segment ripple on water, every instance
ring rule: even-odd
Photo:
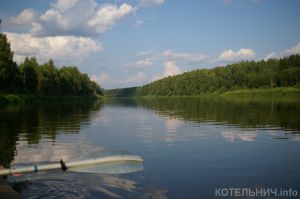
[[[14,187],[22,194],[22,198],[28,198],[32,199],[39,198],[103,198],[122,197],[126,198],[132,196],[132,195],[137,187],[137,182],[131,179],[126,179],[126,177],[119,176],[115,175],[97,174],[88,174],[76,173],[72,172],[64,173],[58,171],[54,172],[47,172],[47,174],[37,174],[25,175],[21,178],[16,179],[15,177],[11,177]]]

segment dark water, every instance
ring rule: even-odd
[[[290,102],[258,101],[236,101],[212,98],[178,98],[167,99],[113,100],[85,102],[51,103],[9,107],[0,107],[0,162],[6,166],[22,164],[33,162],[47,162],[56,161],[62,158],[66,160],[74,158],[96,149],[126,150],[142,156],[144,160],[144,171],[130,174],[113,175],[77,173],[57,171],[35,174],[28,174],[18,177],[9,177],[9,181],[20,191],[24,198],[188,198],[215,198],[215,188],[229,187],[244,188],[292,188],[300,193],[300,103],[296,101]]]

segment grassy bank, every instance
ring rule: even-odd
[[[278,87],[280,88],[256,89],[244,89],[229,91],[222,93],[216,94],[219,96],[225,99],[233,101],[233,100],[238,101],[259,102],[282,102],[286,103],[291,102],[300,102],[300,88],[292,87]]]
[[[218,98],[222,98],[230,100],[256,101],[257,100],[259,101],[264,100],[268,101],[270,100],[275,101],[273,100],[280,101],[300,101],[300,88],[296,87],[279,87],[277,88],[268,88],[262,89],[264,88],[256,89],[242,89],[223,92],[204,93],[200,95],[182,95],[160,96],[150,95],[144,96],[122,97],[116,97],[119,98],[137,98],[135,99],[141,98],[145,99],[158,98],[175,98],[196,97],[200,97],[211,98],[209,97]]]
[[[88,96],[72,96],[68,95],[60,96],[53,96],[35,95],[15,94],[0,94],[0,105],[8,105],[26,103],[42,103],[46,101],[68,101],[73,100],[71,101],[77,100],[96,99],[101,97],[100,95]]]
[[[224,97],[256,97],[275,98],[287,98],[285,97],[299,98],[300,96],[300,88],[292,87],[277,87],[279,88],[255,89],[244,89],[228,91],[223,93],[218,94]]]

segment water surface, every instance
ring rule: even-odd
[[[130,174],[111,175],[103,174],[92,174],[54,171],[35,174],[28,174],[18,177],[9,177],[9,181],[20,191],[24,198],[215,198],[215,188],[226,187],[266,188],[271,187],[300,189],[300,102],[275,102],[271,100],[257,101],[228,100],[217,98],[164,98],[162,99],[129,99],[100,101],[35,104],[23,106],[1,107],[0,112],[0,161],[6,166],[10,165],[27,164],[31,162],[48,162],[57,161],[61,159],[69,160],[88,153],[94,150],[119,150],[141,155],[144,159],[144,171]]]

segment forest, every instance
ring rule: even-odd
[[[53,60],[51,59],[47,62],[43,64],[38,63],[35,57],[30,58],[26,57],[24,61],[18,65],[13,59],[14,54],[11,49],[9,43],[5,34],[0,33],[0,93],[7,94],[7,93],[36,95],[55,96],[69,95],[84,96],[91,96],[102,95],[103,92],[99,85],[95,82],[90,80],[87,74],[82,73],[74,66],[64,66],[58,69],[54,64]]]
[[[104,91],[106,96],[115,97],[148,96],[170,96],[193,95],[199,95],[208,93],[219,93],[241,89],[267,88],[286,87],[300,87],[300,55],[291,55],[280,59],[272,59],[257,61],[246,61],[210,69],[200,69],[184,73],[179,75],[171,76],[155,81],[140,87],[125,88],[108,90]],[[11,49],[6,36],[0,32],[0,93],[4,94],[8,93],[27,94],[51,96],[73,95],[80,96],[88,96],[103,95],[104,92],[96,82],[90,80],[87,74],[81,73],[76,66],[64,66],[60,68],[56,67],[52,59],[45,63],[39,64],[35,57],[26,57],[24,61],[18,65],[13,59],[14,54]]]
[[[121,89],[113,89],[104,92],[108,96],[119,97],[142,96],[170,96],[193,95],[197,95],[213,93],[220,93],[233,90],[244,89],[288,87],[300,87],[300,55],[291,55],[280,59],[272,59],[257,61],[245,61],[221,67],[217,67],[212,69],[200,69],[174,76],[170,76],[150,83],[144,86]]]

